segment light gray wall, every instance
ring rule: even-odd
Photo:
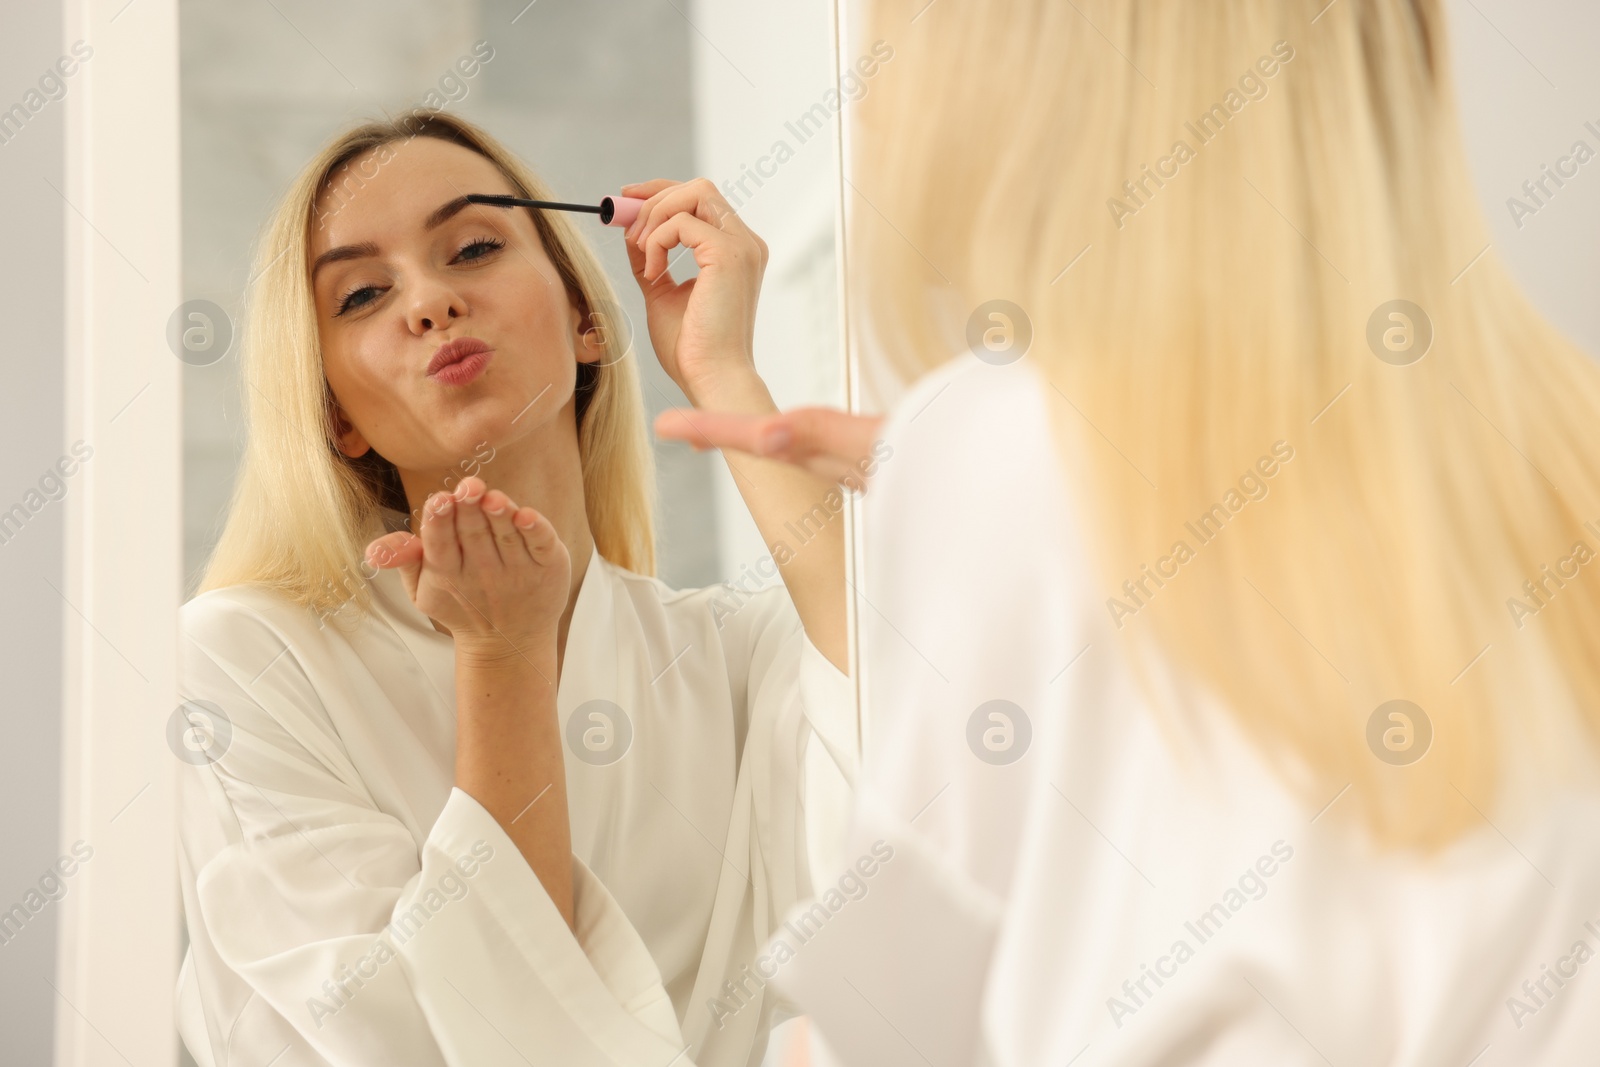
[[[1534,215],[1515,220],[1507,201],[1515,196],[1532,205],[1521,185],[1541,177],[1542,165],[1554,167],[1579,139],[1600,154],[1600,66],[1594,55],[1600,40],[1600,5],[1591,0],[1449,0],[1449,9],[1464,130],[1475,181],[1492,229],[1493,255],[1501,258],[1541,310],[1594,356],[1600,352],[1600,156],[1587,163],[1561,189],[1546,181],[1552,193]]]
[[[6,323],[5,384],[0,389],[0,513],[19,503],[65,451],[63,390],[64,254],[63,149],[63,102],[46,102],[18,133],[0,145],[0,319]],[[0,659],[4,680],[4,730],[0,737],[0,811],[4,845],[0,850],[0,912],[17,905],[59,855],[61,652],[64,604],[51,585],[62,589],[62,504],[48,502],[0,547]],[[7,1063],[46,1064],[52,1056],[57,908],[42,909],[0,951],[0,1059]],[[61,7],[53,0],[6,0],[0,9],[0,111],[12,108],[63,53]]]

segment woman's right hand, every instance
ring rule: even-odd
[[[884,416],[865,416],[826,407],[806,407],[778,413],[757,415],[677,409],[664,410],[655,420],[654,428],[660,438],[685,441],[700,452],[709,448],[731,449],[784,462],[853,489],[862,489],[875,466]]]
[[[450,631],[458,652],[491,661],[523,655],[523,650],[549,642],[553,648],[570,593],[570,556],[547,517],[530,507],[519,507],[499,490],[488,489],[481,478],[467,477],[450,493],[435,493],[423,504],[420,536],[401,531],[374,540],[367,546],[367,561],[383,569],[398,568],[414,606]]]

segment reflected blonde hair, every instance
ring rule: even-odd
[[[393,466],[374,452],[352,461],[334,447],[333,399],[324,371],[309,271],[309,247],[320,194],[327,193],[337,208],[364,183],[361,173],[344,166],[372,150],[418,137],[436,138],[469,149],[493,163],[521,198],[556,199],[535,173],[485,131],[457,117],[421,109],[396,119],[361,125],[332,140],[301,170],[268,223],[258,247],[243,330],[241,365],[248,425],[245,448],[224,529],[203,577],[200,592],[244,584],[267,587],[324,615],[369,603],[363,552],[382,507],[409,510]],[[601,358],[594,364],[579,363],[575,401],[587,516],[599,554],[630,571],[652,576],[655,570],[653,518],[654,476],[636,364],[629,351],[617,351],[618,333],[600,329]],[[623,311],[598,261],[566,214],[533,211],[537,232],[571,300],[591,326],[623,322]]]
[[[1352,787],[1335,811],[1389,845],[1437,847],[1478,826],[1504,785],[1507,745],[1536,744],[1544,768],[1591,757],[1600,720],[1600,565],[1553,584],[1543,569],[1596,542],[1584,521],[1600,519],[1600,472],[1592,435],[1600,420],[1600,371],[1531,307],[1494,256],[1464,161],[1439,0],[944,0],[911,22],[926,0],[875,3],[866,37],[892,41],[897,59],[876,81],[852,135],[854,184],[889,217],[853,211],[852,283],[892,361],[909,377],[963,349],[967,314],[998,297],[1024,308],[1035,332],[1027,357],[1047,379],[1062,463],[1088,505],[1085,524],[1105,591],[1132,606],[1121,585],[1186,539],[1195,557],[1119,619],[1119,638],[1148,686],[1159,661],[1218,695],[1244,733],[1314,808]],[[1368,750],[1368,719],[1393,697],[1417,703],[1434,724],[1433,749],[1410,767],[1389,767]],[[1381,361],[1368,341],[1369,320],[1391,299],[1414,301],[1432,322],[1432,351],[1407,366]],[[1185,530],[1281,440],[1295,453],[1269,481],[1269,498],[1244,507],[1204,546]],[[1292,57],[1256,67],[1282,41]],[[1180,139],[1194,158],[1172,159]]]

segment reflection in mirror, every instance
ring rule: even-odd
[[[730,2],[670,3],[227,4],[182,3],[183,297],[167,338],[184,367],[185,605],[175,723],[185,943],[177,1025],[191,1063],[598,1063],[744,1064],[798,1036],[750,963],[834,851],[859,750],[845,593],[851,499],[825,480],[769,460],[655,439],[650,419],[670,408],[705,417],[849,403],[836,297],[837,116],[831,7],[821,0],[756,13]],[[484,196],[593,207],[617,197],[616,215],[477,199]]]

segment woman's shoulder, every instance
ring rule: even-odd
[[[1050,426],[1049,395],[1053,390],[1048,380],[1025,359],[1003,364],[987,362],[964,352],[917,379],[896,402],[884,425],[885,440],[924,447],[943,447],[988,451],[1016,444],[1042,446],[1048,443]]]
[[[270,637],[283,644],[294,644],[315,640],[318,633],[329,623],[329,619],[282,592],[263,585],[242,584],[207,590],[190,599],[179,609],[179,629],[185,640],[208,650],[224,650],[242,643],[249,644],[263,637]]]
[[[883,427],[878,471],[866,494],[866,533],[878,559],[916,557],[945,567],[1010,569],[1031,564],[1039,553],[1059,554],[1077,542],[1073,505],[1054,428],[1056,418],[1075,418],[1068,403],[1026,359],[998,366],[965,353],[917,380],[895,405]]]

